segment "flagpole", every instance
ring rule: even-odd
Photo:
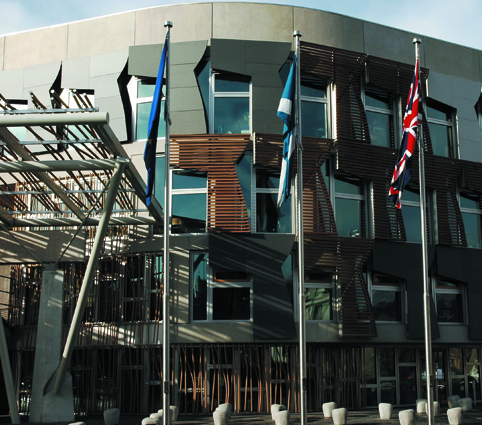
[[[295,107],[298,162],[297,183],[297,204],[298,226],[297,232],[298,234],[298,271],[299,293],[299,323],[300,367],[300,417],[301,425],[307,424],[306,407],[307,396],[306,394],[307,388],[306,365],[306,332],[305,309],[304,269],[304,248],[303,225],[303,183],[302,160],[302,149],[301,112],[300,73],[300,39],[303,34],[299,31],[295,31],[293,35],[296,39],[296,56],[297,60],[296,65],[296,109]]]
[[[164,116],[165,122],[165,151],[164,206],[164,247],[163,268],[164,282],[163,305],[163,388],[163,425],[170,425],[170,321],[170,314],[169,310],[170,302],[169,296],[170,268],[170,231],[171,217],[170,194],[170,120],[169,112],[170,100],[170,30],[173,25],[171,21],[166,21],[163,26],[167,28],[166,45],[166,89],[165,112]]]
[[[424,300],[424,315],[425,337],[426,370],[427,382],[427,400],[428,404],[427,409],[428,424],[431,425],[434,423],[433,407],[433,385],[434,381],[432,359],[430,303],[430,294],[428,274],[427,234],[426,227],[425,184],[424,159],[424,155],[423,138],[421,120],[419,120],[418,130],[419,152],[419,174],[420,196],[421,229],[423,264]],[[416,38],[412,41],[415,45],[416,55],[416,60],[419,64],[419,47],[421,40]],[[419,70],[418,80],[420,82],[420,72]],[[422,93],[418,94],[421,98]]]

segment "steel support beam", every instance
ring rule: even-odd
[[[79,297],[73,317],[69,332],[52,393],[58,395],[64,381],[70,363],[75,342],[80,328],[81,322],[96,269],[97,269],[98,259],[106,232],[116,198],[117,191],[121,182],[123,172],[127,164],[127,161],[118,161],[116,165],[115,171],[111,179],[104,207],[104,210],[97,230],[89,260],[86,269]]]
[[[55,114],[43,113],[40,111],[36,114],[22,114],[20,110],[19,113],[15,115],[12,114],[0,115],[0,127],[14,127],[49,126],[80,125],[88,125],[92,126],[101,125],[109,124],[109,116],[107,112],[73,113]]]
[[[115,168],[116,161],[108,159],[91,159],[87,160],[76,160],[60,161],[56,160],[48,161],[33,161],[7,162],[0,163],[0,172],[8,173],[23,172],[54,172],[77,171],[106,170],[111,170]]]
[[[62,227],[67,226],[72,227],[81,225],[83,222],[75,218],[50,218],[40,219],[31,218],[27,219],[14,219],[9,222],[10,227],[28,228],[35,227]],[[156,224],[156,220],[152,217],[111,217],[109,220],[109,226],[132,225],[152,225]],[[89,218],[84,221],[82,226],[98,226],[101,219],[93,218]],[[4,217],[0,215],[1,219]],[[10,218],[12,217],[7,213]]]

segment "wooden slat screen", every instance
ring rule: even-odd
[[[235,163],[241,155],[249,142],[249,135],[203,135],[171,136],[171,155],[170,162],[171,166],[189,170],[197,170],[208,174],[208,210],[207,226],[208,232],[250,232],[250,225],[245,200],[235,167]]]

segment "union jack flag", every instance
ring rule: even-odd
[[[397,208],[401,210],[401,199],[403,189],[410,179],[411,175],[411,162],[418,134],[418,125],[422,115],[419,115],[419,105],[421,101],[421,87],[419,79],[419,61],[417,58],[415,70],[411,86],[403,122],[402,141],[399,153],[392,178],[388,195],[392,200]]]

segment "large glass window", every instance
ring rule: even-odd
[[[155,78],[140,79],[135,77],[133,77],[129,83],[128,90],[131,101],[132,109],[132,124],[133,134],[132,136],[134,140],[147,140],[148,126],[151,106],[156,82]],[[158,137],[165,137],[165,127],[163,119],[164,115],[164,98],[161,103],[161,109],[160,114],[161,118],[161,122],[159,126]]]
[[[464,297],[462,283],[454,281],[449,281],[442,278],[436,278],[436,292],[437,318],[439,323],[464,323],[464,311],[463,307],[464,303]]]
[[[372,87],[366,87],[364,91],[365,107],[368,123],[371,142],[374,145],[395,148],[395,129],[398,127],[396,118],[397,116],[395,112],[397,109],[394,100],[394,96],[390,93],[380,89]]]
[[[327,84],[318,80],[302,76],[301,81],[301,110],[302,136],[324,138],[329,137],[328,133],[327,108]]]
[[[421,235],[421,224],[420,201],[419,193],[415,190],[410,189],[406,187],[403,192],[402,197],[402,212],[407,240],[409,242],[421,243],[422,240]]]
[[[211,88],[212,92],[210,110],[210,121],[211,133],[218,134],[229,134],[250,133],[250,82],[249,78],[241,75],[233,74],[223,74],[213,73],[211,79]]]
[[[382,321],[398,322],[402,321],[402,295],[401,280],[397,277],[378,273],[374,273],[372,279],[372,303],[375,314],[375,320]]]
[[[264,233],[292,233],[292,203],[293,195],[279,207],[277,205],[280,175],[279,171],[260,169],[256,169],[256,180],[255,184],[256,190],[256,231]]]
[[[363,180],[358,178],[346,175],[336,174],[334,179],[335,199],[335,215],[338,234],[341,236],[354,237],[365,237],[365,190]]]
[[[317,271],[305,271],[305,319],[308,321],[329,321],[333,320],[333,310],[332,306],[333,300],[333,275],[329,273]]]
[[[250,276],[244,272],[228,270],[213,270],[208,267],[208,253],[195,253],[191,255],[191,276],[192,298],[192,317],[194,321],[244,321],[251,320],[252,316],[252,284]]]
[[[464,224],[467,243],[468,248],[482,248],[482,228],[481,223],[482,211],[480,205],[480,196],[472,193],[460,193],[460,207]]]
[[[432,145],[434,155],[449,157],[455,157],[454,130],[454,124],[455,111],[446,105],[436,102],[428,100],[427,103],[427,118]]]

